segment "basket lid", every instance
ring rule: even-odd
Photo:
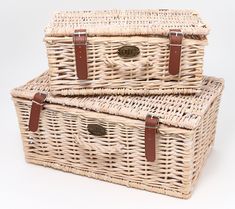
[[[209,31],[208,26],[202,21],[197,12],[190,10],[180,10],[161,9],[157,10],[115,10],[93,11],[64,11],[56,12],[45,30],[45,36],[49,37],[53,36],[57,37],[66,36],[71,36],[76,29],[86,29],[88,36],[108,36],[153,35],[168,36],[170,29],[181,29],[181,30],[185,36],[191,36],[192,38],[199,37],[205,37]]]
[[[203,116],[215,99],[220,96],[223,89],[223,79],[211,77],[204,77],[201,94],[192,95],[167,95],[137,96],[105,96],[73,97],[51,96],[49,88],[49,76],[47,71],[44,74],[29,82],[23,86],[16,88],[12,91],[12,96],[15,97],[32,100],[35,93],[41,92],[47,94],[46,101],[54,104],[58,104],[92,110],[93,111],[107,113],[113,115],[123,116],[135,119],[145,120],[147,114],[159,117],[160,123],[177,127],[192,129],[196,128],[199,124]]]

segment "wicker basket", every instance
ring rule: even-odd
[[[213,144],[215,135],[217,115],[224,80],[210,77],[204,78],[201,94],[191,96],[181,96],[177,95],[140,97],[122,96],[77,97],[52,97],[49,92],[49,77],[46,73],[36,79],[19,88],[13,90],[12,94],[18,116],[23,142],[26,160],[31,163],[42,165],[90,177],[150,191],[182,198],[189,198],[208,154]],[[155,132],[155,159],[151,162],[146,159],[146,145],[145,136],[147,127],[145,123],[146,115],[151,115],[158,118],[160,123]],[[40,116],[38,130],[33,132],[28,129],[32,100],[37,92],[47,94]],[[88,129],[94,124],[102,129]]]
[[[71,95],[114,94],[146,94],[193,93],[199,92],[203,77],[202,72],[204,52],[204,48],[207,43],[208,26],[201,20],[196,12],[189,10],[132,10],[126,11],[113,10],[109,11],[91,11],[69,12],[57,12],[54,17],[45,30],[45,39],[48,55],[51,90],[51,94]]]

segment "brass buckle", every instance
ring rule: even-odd
[[[145,128],[153,129],[157,129],[159,126],[160,122],[159,121],[159,117],[149,114],[147,114],[146,118],[149,117],[152,119],[152,118],[156,118],[157,120],[157,122],[155,126],[145,126]]]
[[[171,31],[170,30],[169,35],[182,36],[184,35],[182,31]]]

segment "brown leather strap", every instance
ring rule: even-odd
[[[175,75],[179,74],[180,69],[181,65],[181,52],[182,44],[183,34],[180,29],[179,31],[178,29],[176,30],[170,30],[169,36],[170,42],[170,47],[169,64],[169,72],[171,75]]]
[[[33,98],[32,103],[30,115],[29,122],[29,130],[33,132],[36,132],[38,129],[39,122],[40,118],[40,114],[43,107],[44,102],[46,97],[46,94],[38,93],[36,93]]]
[[[87,60],[87,36],[86,31],[85,29],[81,29],[79,30],[75,30],[73,38],[74,45],[75,51],[76,67],[77,75],[78,79],[85,80],[88,78]]]
[[[149,115],[146,117],[145,124],[145,154],[147,161],[152,162],[154,162],[156,159],[156,134],[159,123],[159,119],[157,117],[153,117]]]

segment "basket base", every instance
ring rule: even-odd
[[[96,179],[112,183],[123,185],[132,188],[134,188],[148,191],[166,195],[183,199],[188,199],[191,197],[192,193],[185,194],[183,193],[165,189],[160,187],[154,187],[148,186],[138,183],[128,181],[124,179],[121,179],[105,175],[101,175],[93,172],[77,169],[73,167],[61,164],[50,162],[43,161],[32,159],[26,158],[26,162],[29,163],[39,165],[43,165],[41,166],[52,168],[66,172],[67,172]]]

